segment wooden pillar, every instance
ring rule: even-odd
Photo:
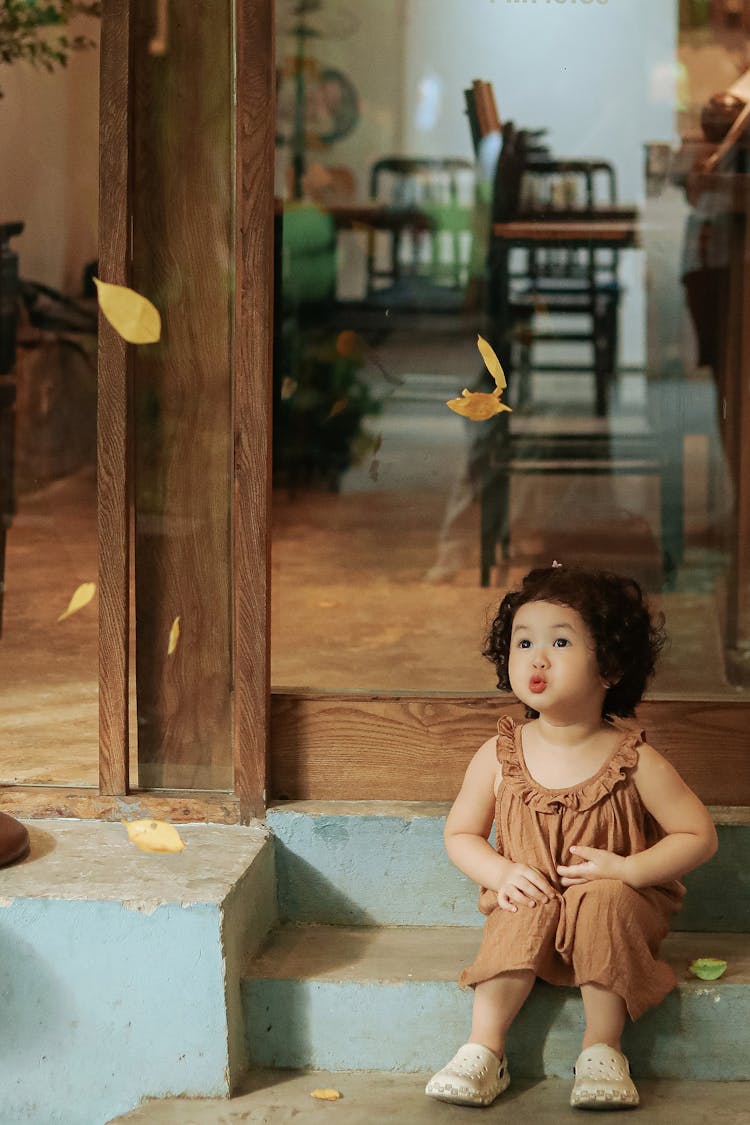
[[[271,421],[273,349],[275,66],[272,0],[236,0],[237,86],[237,142],[236,323],[240,328],[235,337],[234,467],[235,479],[234,559],[235,789],[239,796],[242,820],[265,814],[268,745],[270,738],[270,585]]]
[[[128,422],[129,356],[126,344],[100,314],[98,344],[98,440],[97,463],[99,576],[99,670],[100,792],[107,795],[125,795],[128,790],[128,639],[129,617],[129,487]],[[130,0],[110,0],[104,5],[101,31],[100,108],[99,277],[120,285],[129,283],[129,196],[128,117],[130,46]]]
[[[232,688],[231,537],[233,493],[232,404],[234,288],[233,0],[194,0],[190,4],[169,5],[164,27],[155,27],[155,5],[135,5],[132,20],[132,111],[130,141],[132,175],[133,287],[153,301],[163,316],[161,342],[134,349],[135,644],[138,717],[138,783],[140,788],[231,790],[233,786],[231,699]],[[179,616],[180,637],[175,652],[168,653],[170,631]]]

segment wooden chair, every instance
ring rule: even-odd
[[[575,247],[541,240],[514,251],[507,273],[508,300],[506,324],[509,331],[504,351],[508,369],[517,371],[521,404],[530,398],[530,370],[594,375],[596,415],[606,416],[609,395],[617,371],[619,306],[622,291],[618,273],[620,255],[616,247],[602,248],[585,240]],[[496,169],[493,217],[495,223],[523,218],[537,223],[542,233],[546,223],[589,218],[599,219],[618,212],[615,169],[606,161],[554,159],[529,150],[526,132],[515,133],[511,122],[506,128],[507,138]],[[588,349],[587,357],[541,362],[535,357],[536,347],[550,345]],[[490,248],[495,257],[502,252],[502,247],[496,243]]]
[[[616,281],[617,256],[588,254],[583,264],[579,255],[554,256],[543,264],[536,253],[527,253],[527,264],[513,278],[507,250],[491,233],[488,254],[487,310],[491,339],[509,378],[508,394],[514,413],[503,413],[485,423],[474,448],[473,464],[480,504],[480,579],[483,586],[489,585],[493,567],[511,558],[510,488],[513,474],[607,476],[624,473],[659,476],[660,488],[662,566],[665,586],[672,584],[683,550],[682,465],[683,432],[680,427],[679,388],[672,383],[656,388],[646,411],[636,417],[611,417],[602,384],[614,368],[616,345],[616,317],[619,286]],[[590,411],[576,416],[541,414],[534,404],[530,383],[531,372],[542,369],[533,356],[533,319],[540,299],[556,302],[560,312],[577,311],[587,302],[594,326],[589,337],[594,348],[598,390]],[[507,121],[503,127],[503,148],[497,163],[493,204],[493,227],[519,217],[523,179],[534,162],[529,153],[536,141]],[[593,211],[594,178],[602,172],[608,180],[609,204],[616,193],[614,174],[602,161],[574,162],[584,182],[584,210]],[[538,155],[536,167],[556,174],[574,164]],[[513,346],[519,336],[525,372],[514,370]],[[606,325],[606,343],[593,339]],[[540,225],[549,218],[537,210],[536,220]],[[498,323],[498,307],[504,312]]]

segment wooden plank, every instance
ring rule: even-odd
[[[273,335],[275,81],[272,0],[250,0],[236,3],[237,74],[236,169],[237,222],[236,241],[236,308],[234,406],[234,520],[233,527],[234,715],[233,726],[235,790],[240,800],[243,820],[264,814],[270,713],[270,572],[271,430]]]
[[[494,238],[515,242],[548,242],[578,244],[583,243],[593,243],[605,245],[635,245],[637,234],[637,226],[632,222],[618,222],[591,220],[587,221],[556,222],[552,221],[536,222],[511,221],[493,224]]]
[[[737,532],[734,547],[736,554],[737,595],[736,614],[738,643],[745,657],[750,647],[750,443],[748,439],[750,435],[750,285],[747,280],[750,266],[750,186],[746,181],[742,247],[740,339],[739,369],[736,390],[735,414],[738,438],[736,473],[736,508]],[[746,684],[750,680],[750,672],[746,671],[743,680]]]
[[[134,349],[134,456],[136,647],[139,786],[146,788],[232,789],[231,690],[232,325],[233,321],[233,115],[232,0],[218,0],[170,7],[171,18],[158,54],[153,53],[153,6],[133,6],[133,110],[131,135],[133,179],[133,286],[154,301],[162,315],[162,339],[157,345]],[[179,616],[181,632],[177,651],[167,654],[172,621]]]
[[[423,695],[389,697],[275,694],[272,698],[272,746],[270,797],[287,800],[362,800],[441,801],[454,799],[471,755],[493,731],[498,716],[504,712],[522,718],[523,707],[508,696],[444,697]],[[645,728],[650,742],[663,753],[707,805],[750,805],[750,758],[747,752],[750,703],[649,700],[640,706],[637,724]]]
[[[126,345],[100,313],[98,342],[97,469],[98,501],[99,607],[99,782],[101,794],[126,794],[128,786],[128,654],[129,590],[129,493],[128,404],[129,366]],[[129,38],[130,0],[113,0],[104,6],[101,31],[99,207],[99,272],[102,279],[117,284],[128,284],[129,163],[128,158]]]
[[[53,818],[57,817],[109,821],[147,817],[179,823],[204,822],[234,824],[239,822],[239,801],[231,795],[162,792],[158,794],[136,791],[127,796],[96,794],[92,789],[47,786],[27,787],[3,788],[3,810],[19,818]]]

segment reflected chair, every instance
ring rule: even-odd
[[[508,368],[518,372],[520,403],[530,399],[530,371],[594,374],[595,414],[604,418],[617,367],[619,306],[622,291],[618,273],[619,252],[615,245],[604,248],[583,240],[577,245],[558,244],[551,235],[547,242],[543,238],[513,251],[508,269],[508,336],[505,351]],[[538,224],[538,232],[543,233],[545,224],[600,218],[617,213],[616,173],[607,161],[554,159],[525,151],[525,133],[518,134],[513,166],[508,170],[501,154],[496,173],[494,222],[523,218]],[[535,353],[538,344],[589,349],[586,360],[578,358],[540,362]]]
[[[370,179],[370,199],[404,215],[404,222],[387,231],[368,231],[366,304],[431,312],[452,311],[462,306],[471,270],[474,196],[476,177],[473,162],[462,158],[436,158],[389,156],[378,160],[372,167]]]
[[[678,403],[670,400],[679,391],[672,385],[656,388],[644,413],[636,416],[610,416],[603,382],[611,377],[616,349],[616,320],[619,295],[616,254],[596,259],[593,246],[584,258],[566,252],[541,261],[538,255],[527,253],[519,271],[508,247],[494,232],[495,226],[518,219],[523,181],[530,164],[526,134],[505,123],[503,148],[497,164],[493,205],[493,225],[488,252],[487,311],[492,341],[509,378],[508,398],[515,412],[501,414],[487,422],[478,440],[473,461],[480,502],[480,579],[483,586],[489,585],[492,567],[511,556],[510,486],[512,475],[657,475],[660,481],[661,545],[664,585],[671,586],[682,555],[683,530],[681,414]],[[533,343],[550,335],[536,334],[533,322],[541,299],[565,314],[586,307],[592,320],[588,336],[593,348],[598,391],[590,409],[570,417],[570,411],[552,414],[541,412],[531,393],[531,373],[541,369],[532,352]],[[614,180],[603,162],[576,162],[587,192],[593,192],[593,178],[601,169],[609,179],[609,190],[614,192]],[[514,348],[520,336],[522,371],[514,369]],[[572,162],[543,160],[547,169],[569,168]],[[540,226],[550,217],[536,213],[532,221]],[[530,241],[529,251],[539,248],[539,241]],[[596,339],[598,332],[607,334],[605,343]],[[583,197],[586,211],[592,196]]]

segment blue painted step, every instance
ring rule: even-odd
[[[227,1096],[248,1065],[239,982],[243,958],[259,948],[276,919],[273,855],[266,828],[200,824],[178,826],[187,848],[176,854],[146,854],[129,843],[122,824],[54,819],[27,822],[32,847],[28,859],[0,871],[0,1010],[2,1021],[0,1060],[0,1125],[95,1125],[134,1107],[144,1098],[179,1093],[189,1096]]]
[[[268,810],[267,821],[275,836],[280,918],[289,920],[347,925],[477,926],[483,921],[476,908],[476,887],[449,862],[441,840],[448,804],[372,802],[310,802],[283,803]],[[719,834],[719,849],[713,860],[684,878],[688,891],[685,904],[673,921],[673,929],[742,933],[750,931],[750,810],[742,808],[712,810]]]
[[[479,936],[468,927],[330,927],[289,924],[278,929],[260,957],[246,967],[241,988],[250,1056],[255,1065],[342,1070],[432,1071],[444,1064],[466,1037],[470,1019],[471,993],[459,990],[455,982],[458,971],[473,958]],[[625,1045],[635,1076],[720,1081],[747,1079],[750,1053],[750,958],[746,935],[674,933],[664,942],[663,955],[674,965],[680,984],[663,1003],[627,1029]],[[538,985],[511,1029],[507,1048],[511,1073],[518,1077],[570,1076],[584,1027],[579,991]],[[687,974],[688,963],[700,954],[725,958],[730,966],[723,979],[712,983],[699,981]]]

